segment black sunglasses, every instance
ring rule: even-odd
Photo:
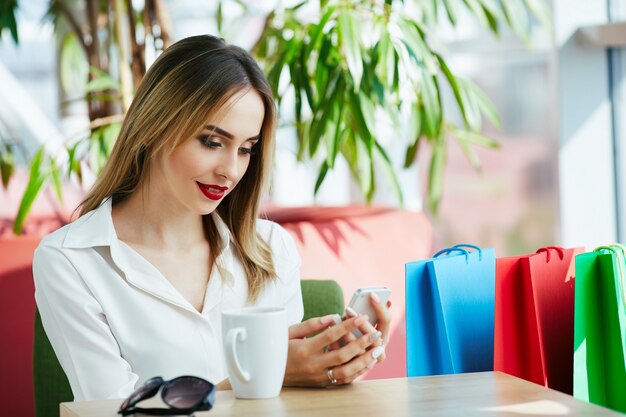
[[[152,415],[192,415],[197,411],[206,411],[211,409],[214,403],[216,389],[213,384],[201,378],[192,376],[181,376],[165,382],[162,377],[155,377],[148,380],[125,400],[117,413],[125,416],[137,413]],[[144,408],[136,407],[136,403],[155,396],[162,387],[161,396],[163,400],[170,408]]]

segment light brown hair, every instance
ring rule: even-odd
[[[209,116],[226,104],[236,94],[253,89],[261,96],[265,111],[260,140],[256,145],[246,172],[238,184],[224,199],[217,208],[217,212],[230,230],[232,245],[243,266],[248,282],[249,300],[255,300],[264,286],[276,276],[269,245],[256,234],[256,223],[261,197],[269,183],[275,144],[276,115],[275,104],[269,84],[254,59],[244,50],[213,36],[204,35],[186,38],[172,45],[161,54],[147,72],[124,119],[121,130],[110,156],[95,184],[79,207],[80,216],[95,209],[107,198],[113,198],[113,205],[126,199],[132,194],[139,191],[148,174],[151,161],[160,150],[172,151],[186,140],[195,136]],[[211,215],[205,215],[203,221],[213,264],[223,245]]]

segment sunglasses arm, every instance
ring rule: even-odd
[[[189,416],[193,414],[196,410],[188,410],[184,409],[178,410],[170,408],[146,408],[134,407],[127,409],[118,411],[118,414],[125,416],[136,414],[157,415],[165,416],[166,415],[185,415]]]

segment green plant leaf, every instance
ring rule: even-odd
[[[497,38],[499,35],[499,20],[494,13],[491,12],[488,8],[483,6],[484,14],[487,21],[488,28],[492,31],[492,32]]]
[[[522,0],[501,0],[500,3],[506,19],[514,33],[524,41],[528,47],[530,43],[530,21],[528,12]]]
[[[458,129],[453,126],[448,126],[448,130],[456,137],[458,143],[469,162],[477,171],[481,171],[481,163],[476,153],[472,147],[474,145],[495,149],[500,147],[499,143],[493,139],[472,131]]]
[[[479,105],[476,97],[468,86],[471,82],[465,79],[457,78],[457,84],[463,111],[462,112],[466,127],[472,130],[477,131],[481,130],[482,126],[482,122]]]
[[[344,104],[343,94],[336,99],[336,104],[335,111],[337,112],[334,123],[334,130],[329,129],[329,138],[331,141],[327,147],[327,162],[330,168],[334,168],[336,157],[341,147],[341,143],[343,138],[343,116]]]
[[[325,130],[329,120],[332,116],[335,108],[343,105],[343,91],[345,83],[337,72],[326,90],[327,98],[323,99],[325,105],[318,108],[313,115],[313,117],[309,131],[309,156],[313,156],[317,151],[318,146],[325,133]]]
[[[465,111],[463,100],[460,89],[457,79],[451,71],[448,66],[444,59],[438,54],[435,54],[436,57],[439,63],[439,65],[452,90],[466,125],[468,124],[467,117]]]
[[[407,147],[405,154],[405,158],[403,166],[406,169],[410,167],[416,160],[421,140],[421,135],[416,140]]]
[[[87,83],[84,89],[85,93],[94,92],[99,92],[109,90],[121,91],[121,86],[119,82],[111,77],[111,76],[107,74],[91,80]]]
[[[482,6],[479,0],[463,0],[463,2],[469,10],[478,20],[480,24],[484,27],[488,28],[493,29],[490,25],[486,15],[485,10]],[[496,34],[498,32],[493,32]]]
[[[83,92],[88,79],[89,69],[84,51],[74,33],[68,33],[63,40],[61,47],[60,66],[60,76],[62,85],[65,92],[71,96]]]
[[[80,160],[77,156],[77,150],[81,143],[80,141],[67,148],[68,156],[68,165],[67,163],[68,171],[68,177],[72,173],[76,174],[80,183],[82,184],[82,171],[81,167]]]
[[[435,77],[429,74],[425,71],[421,71],[421,82],[422,88],[421,93],[421,97],[423,105],[422,110],[423,117],[422,120],[423,126],[422,128],[424,133],[430,138],[434,138],[438,136],[441,129],[442,117],[442,112],[439,97],[439,88]]]
[[[276,62],[272,65],[266,73],[268,81],[272,89],[272,93],[277,99],[277,101],[280,101],[281,97],[278,91],[280,80],[282,73],[284,65],[284,61],[288,50],[283,50]]]
[[[445,135],[440,135],[433,143],[433,147],[431,160],[429,168],[428,189],[428,204],[430,209],[433,214],[437,213],[443,190],[443,176],[445,168],[446,156],[446,148]]]
[[[375,188],[373,173],[373,162],[371,156],[372,155],[371,148],[368,143],[358,136],[354,136],[356,154],[355,157],[356,179],[358,182],[364,197],[369,202],[373,196]]]
[[[220,34],[222,33],[223,25],[223,1],[219,0],[217,9],[216,18],[217,30]]]
[[[314,187],[314,196],[316,196],[325,178],[329,168],[327,161],[324,161],[321,166],[319,170],[318,176]]]
[[[392,164],[390,159],[382,146],[376,140],[374,148],[374,155],[379,165],[383,168],[383,172],[386,176],[388,180],[391,184],[401,207],[403,206],[403,195],[402,191],[395,169]]]
[[[118,123],[112,123],[104,126],[102,139],[103,139],[104,152],[104,156],[108,158],[111,153],[118,136],[121,129],[121,123],[117,122]]]
[[[481,164],[477,154],[467,141],[457,137],[457,141],[466,158],[470,163],[475,170],[480,171],[481,169]]]
[[[103,152],[103,128],[98,128],[92,132],[90,139],[89,152],[89,161],[91,169],[96,173],[98,173],[101,171],[103,164],[103,160],[102,156]]]
[[[372,102],[365,93],[359,91],[358,98],[359,107],[368,132],[372,135],[374,135],[376,130],[376,108]]]
[[[359,137],[355,133],[354,129],[345,129],[345,139],[342,144],[341,152],[348,163],[351,172],[354,178],[357,182],[361,190],[362,194],[367,201],[371,201],[375,187],[373,175],[373,163],[371,154],[366,143]]]
[[[410,167],[414,162],[417,156],[419,145],[422,135],[421,128],[422,130],[421,117],[421,107],[419,103],[415,103],[411,108],[409,119],[409,124],[407,128],[409,139],[408,147],[405,154],[405,158],[403,166],[405,169]]]
[[[294,112],[296,123],[302,123],[302,88],[301,83],[302,81],[306,82],[306,80],[301,80],[300,74],[297,68],[297,64],[293,63],[289,65],[290,78],[294,91],[295,104],[294,108],[295,112]]]
[[[359,43],[360,35],[359,30],[357,27],[357,23],[353,15],[349,11],[340,12],[338,21],[339,25],[339,30],[342,42],[342,46],[350,75],[353,81],[353,87],[354,91],[358,91],[363,73],[363,65],[360,42]]]
[[[425,67],[429,72],[436,73],[436,62],[433,56],[431,49],[425,41],[424,38],[423,30],[417,22],[406,18],[398,19],[398,27],[402,36],[400,40],[402,42],[406,45],[406,50],[408,54],[414,61],[418,67]],[[394,47],[395,46],[398,53],[400,53],[397,42],[396,40]],[[410,69],[409,62],[406,62],[408,68]]]
[[[0,149],[0,174],[2,182],[3,188],[7,191],[9,182],[14,173],[15,169],[15,161],[13,155],[7,146],[6,150]]]
[[[59,201],[59,202],[63,203],[63,196],[61,178],[60,172],[58,167],[54,158],[50,157],[49,161],[50,171],[50,175],[55,193]]]
[[[479,133],[466,130],[462,130],[451,126],[447,127],[453,135],[458,139],[468,143],[487,148],[495,149],[500,148],[500,143],[494,139],[486,136]]]
[[[392,73],[392,67],[388,65],[388,60],[387,58],[392,48],[391,43],[389,36],[386,31],[381,34],[381,37],[374,47],[375,52],[379,58],[376,64],[375,70],[378,77],[385,85],[389,85],[390,80]]]
[[[475,101],[480,110],[495,127],[500,127],[501,123],[499,115],[497,110],[495,106],[483,91],[475,84],[469,80],[465,80],[464,83],[465,88]]]
[[[323,37],[324,31],[330,19],[334,14],[336,10],[336,6],[329,6],[324,12],[320,20],[317,24],[311,26],[310,36],[310,40],[307,45],[305,49],[305,56],[307,60],[309,59],[312,51],[314,50],[318,50],[320,42]],[[323,8],[320,10],[324,10]]]
[[[545,1],[546,0],[524,0],[526,6],[531,12],[541,23],[544,27],[548,28],[549,32],[551,33],[553,32],[552,19],[550,10]]]
[[[322,98],[326,91],[327,84],[330,78],[329,74],[334,66],[328,65],[327,62],[330,50],[332,47],[332,42],[329,37],[325,37],[322,41],[315,71],[315,84],[318,97],[318,102],[322,101]]]
[[[4,31],[4,29],[8,29],[15,44],[19,44],[19,37],[16,18],[15,15],[18,5],[17,0],[3,0],[0,3],[0,39]]]
[[[45,183],[47,178],[42,172],[41,166],[43,161],[44,151],[43,146],[35,155],[31,161],[29,179],[24,194],[23,194],[13,226],[13,231],[16,235],[21,233],[23,225],[32,205]]]
[[[311,109],[315,109],[317,105],[313,92],[311,85],[311,82],[314,82],[309,75],[307,70],[306,59],[304,52],[304,45],[300,48],[299,60],[299,64],[296,70],[300,72],[299,76],[300,78],[301,86],[304,90],[307,100],[308,104]]]
[[[443,0],[443,2],[449,22],[454,26],[456,26],[457,19],[456,2],[455,0]]]
[[[363,113],[363,109],[358,95],[353,92],[348,93],[349,97],[350,110],[358,138],[360,138],[367,143],[370,150],[373,145],[373,138],[372,133],[369,128],[367,122]]]

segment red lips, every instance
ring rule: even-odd
[[[215,201],[220,200],[228,189],[230,187],[216,185],[212,184],[205,184],[197,182],[199,188],[202,193],[208,198]]]

